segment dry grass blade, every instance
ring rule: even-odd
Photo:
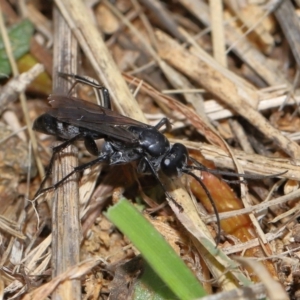
[[[223,22],[223,5],[221,0],[210,0],[210,17],[212,25],[211,27],[212,29],[212,41],[213,45],[214,57],[222,66],[226,67],[227,65],[227,60],[225,48],[225,40]]]

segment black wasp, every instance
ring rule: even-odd
[[[33,126],[34,130],[55,136],[65,141],[54,149],[47,176],[51,171],[51,167],[54,159],[54,155],[70,144],[78,140],[84,141],[86,149],[97,158],[85,164],[76,167],[71,173],[51,187],[42,189],[47,175],[36,195],[49,189],[56,188],[74,173],[82,171],[96,164],[103,163],[110,165],[124,164],[136,161],[138,173],[151,173],[162,187],[167,197],[181,208],[168,192],[161,181],[158,174],[160,170],[168,177],[179,177],[184,173],[194,177],[203,188],[210,200],[217,218],[218,231],[217,244],[220,238],[220,220],[216,207],[208,190],[200,179],[191,171],[198,170],[237,177],[241,176],[245,177],[245,174],[240,174],[208,169],[198,162],[190,157],[184,144],[178,143],[171,145],[167,138],[159,130],[164,126],[170,131],[171,125],[168,119],[164,117],[156,126],[151,126],[122,115],[112,110],[109,93],[106,88],[77,75],[61,73],[62,77],[73,77],[77,82],[83,82],[100,90],[104,105],[100,106],[72,96],[55,94],[49,96],[49,103],[51,107],[49,111],[36,119]],[[105,142],[100,151],[94,141],[103,138]],[[247,178],[258,178],[248,174]]]

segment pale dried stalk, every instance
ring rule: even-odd
[[[226,118],[230,117],[234,115],[233,111],[225,107],[222,103],[218,103],[217,101],[213,100],[209,100],[204,102],[205,112],[208,116],[209,118],[213,120],[217,120]],[[263,96],[259,101],[257,109],[258,111],[265,110],[271,108],[280,107],[283,103],[286,105],[291,105],[298,104],[299,106],[300,101],[300,97],[296,95],[292,99],[290,98],[287,103],[286,100],[286,95],[282,95],[284,96],[280,96],[266,99],[265,100]]]
[[[222,66],[227,67],[227,64],[226,49],[224,32],[223,19],[223,7],[222,0],[211,0],[209,1],[210,11],[210,15],[212,32],[213,54],[214,57]]]

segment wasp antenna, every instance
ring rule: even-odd
[[[195,159],[193,157],[189,157],[189,160],[196,166],[189,166],[191,169],[196,168],[198,169],[196,170],[204,171],[208,170],[208,168],[204,166],[204,165],[200,163]]]
[[[219,214],[214,201],[209,191],[205,185],[201,180],[199,177],[198,177],[193,173],[187,169],[185,169],[184,172],[185,173],[193,177],[201,186],[205,192],[213,208],[215,215],[216,215],[218,232],[217,231],[216,244],[217,246],[220,242],[221,234],[221,226],[220,221]]]
[[[259,175],[251,174],[237,173],[228,171],[224,171],[220,170],[210,169],[206,167],[193,158],[189,156],[190,161],[195,165],[191,166],[187,166],[189,170],[197,170],[211,173],[212,174],[219,175],[223,175],[231,177],[242,177],[246,179],[252,179],[256,180],[272,178],[278,177],[283,175],[287,173],[288,172],[287,170],[280,173],[273,174],[269,175]]]
[[[205,167],[191,166],[190,165],[190,169],[193,170],[197,170],[210,173],[210,174],[219,175],[223,175],[231,177],[241,177],[251,179],[261,179],[262,177],[257,175],[240,173],[236,173],[228,171],[224,171],[215,169],[210,169]],[[267,176],[263,176],[265,179]]]
[[[268,175],[257,175],[253,174],[237,173],[228,171],[224,171],[215,169],[210,169],[203,166],[200,167],[196,166],[189,166],[189,169],[192,170],[197,170],[210,173],[216,175],[224,175],[230,177],[242,177],[245,179],[250,179],[259,180],[278,177],[283,175],[288,172],[286,171],[280,173]],[[241,182],[244,182],[242,179]]]
[[[222,181],[226,182],[228,184],[247,184],[247,181],[243,179],[239,180],[241,179],[235,179],[237,180],[231,179],[229,180],[222,178]]]

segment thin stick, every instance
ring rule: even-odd
[[[80,262],[80,258],[79,254],[80,248],[81,232],[79,216],[79,196],[77,176],[73,175],[70,179],[60,186],[56,191],[52,206],[52,222],[53,226],[52,245],[52,273],[53,277],[57,276]],[[77,43],[72,34],[71,31],[59,12],[55,8],[54,13],[55,26],[54,29],[54,66],[53,87],[55,92],[62,92],[67,94],[71,86],[71,83],[59,77],[57,73],[59,71],[69,73],[76,73],[77,67]],[[77,158],[77,150],[74,146],[70,146],[65,149],[56,155],[52,171],[54,184],[69,174],[78,163]],[[79,280],[67,280],[60,284],[53,294],[52,299],[81,299],[81,285]]]

